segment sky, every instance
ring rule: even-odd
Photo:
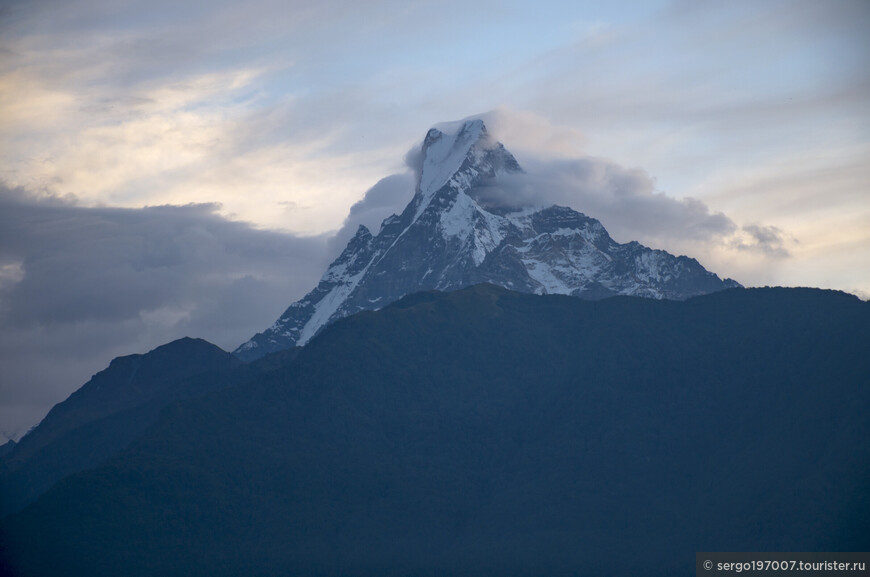
[[[229,351],[271,324],[287,306],[310,290],[360,222],[372,227],[410,201],[415,181],[406,161],[432,125],[479,115],[527,171],[503,186],[502,192],[567,205],[601,220],[613,237],[695,257],[710,270],[748,286],[815,286],[870,297],[870,7],[864,0],[569,2],[333,0],[164,1],[153,0],[0,0],[0,441],[19,437],[117,355],[141,353],[181,336],[203,337]]]

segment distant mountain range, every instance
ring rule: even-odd
[[[310,294],[292,304],[272,326],[240,346],[233,354],[250,361],[272,352],[303,345],[330,322],[362,310],[376,310],[408,294],[424,290],[452,290],[484,282],[523,292],[539,294],[566,294],[594,300],[617,294],[679,300],[741,285],[731,279],[721,280],[694,259],[644,247],[637,242],[615,243],[599,221],[564,206],[537,207],[496,200],[489,192],[499,177],[523,170],[510,152],[492,138],[482,120],[476,119],[429,130],[423,143],[415,196],[403,211],[384,220],[376,236],[362,225]]]
[[[93,379],[78,398],[103,407],[142,393],[143,401],[190,382],[209,383],[213,391],[166,404],[157,419],[116,455],[63,479],[23,510],[1,520],[0,572],[21,576],[124,575],[380,575],[691,575],[696,550],[785,551],[867,550],[870,523],[870,304],[847,294],[811,289],[733,289],[680,301],[619,297],[592,302],[571,297],[521,294],[486,284],[450,293],[426,292],[410,295],[376,312],[363,312],[335,322],[307,344],[240,368],[204,343],[183,341],[141,357],[123,359]],[[79,422],[85,406],[71,402],[32,433],[59,447],[78,430],[60,424]],[[156,378],[138,380],[136,365]],[[88,458],[83,444],[69,458]],[[198,362],[184,357],[199,350]]]

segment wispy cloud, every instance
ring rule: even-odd
[[[748,224],[741,227],[741,232],[745,233],[743,238],[738,238],[734,244],[738,250],[749,251],[757,250],[770,256],[776,258],[784,258],[789,256],[789,252],[785,247],[786,240],[782,231],[777,227],[768,225]]]

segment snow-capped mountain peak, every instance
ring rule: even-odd
[[[376,236],[362,225],[313,290],[301,300],[293,303],[271,327],[240,346],[234,353],[245,361],[296,345],[304,345],[330,322],[362,310],[377,310],[407,294],[428,289],[453,290],[485,281],[522,292],[568,294],[584,298],[600,298],[619,294],[661,298],[680,299],[740,285],[705,270],[696,260],[645,247],[635,242],[621,244],[614,242],[599,221],[566,207],[512,207],[513,213],[498,207],[483,207],[475,198],[475,189],[506,175],[523,171],[513,155],[490,135],[482,119],[472,119],[444,125],[429,130],[420,148],[417,185],[413,199],[401,214],[385,218]]]
[[[501,174],[520,171],[519,165],[510,153],[499,143],[492,140],[483,121],[479,119],[473,119],[428,130],[421,149],[421,162],[415,196],[411,204],[415,208],[413,221],[417,219],[428,207],[435,196],[443,187],[448,186],[455,190],[466,190],[482,178],[492,178]]]
[[[470,150],[477,142],[484,131],[483,122],[478,120],[465,123],[453,134],[445,133],[435,128],[431,129],[427,134],[423,144],[423,163],[418,190],[422,195],[430,195],[446,183],[449,178],[457,171],[467,156]]]

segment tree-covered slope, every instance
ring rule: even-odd
[[[432,292],[412,295],[379,312],[364,312],[337,322],[304,347],[251,381],[169,407],[157,424],[123,453],[102,467],[67,478],[25,510],[4,520],[3,548],[10,567],[25,575],[691,575],[696,550],[865,550],[870,543],[870,311],[870,305],[843,293],[805,289],[736,289],[679,302],[620,297],[592,303],[568,297],[523,295],[483,285],[449,294]]]
[[[55,405],[42,422],[5,454],[0,456],[0,516],[21,509],[65,476],[97,466],[124,448],[158,418],[162,408],[171,402],[191,397],[225,386],[242,363],[219,347],[200,339],[182,338],[143,354],[130,355],[117,358],[64,401]]]

